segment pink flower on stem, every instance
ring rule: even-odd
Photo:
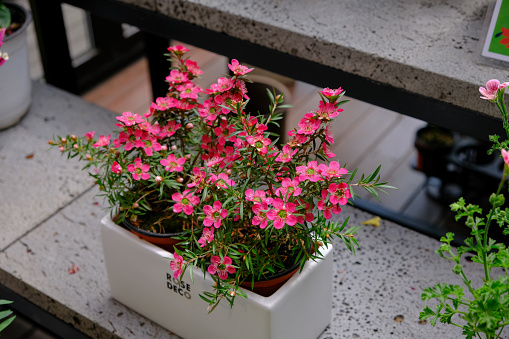
[[[215,201],[212,206],[210,205],[204,205],[203,210],[206,216],[202,223],[206,226],[213,226],[218,229],[221,225],[221,221],[228,216],[228,211],[222,208],[222,205],[220,201]]]
[[[122,168],[120,164],[116,161],[115,160],[112,164],[111,168],[112,172],[117,173],[115,174],[120,174],[122,172]]]
[[[276,161],[285,163],[291,161],[293,155],[298,151],[297,149],[293,150],[290,145],[285,145],[282,150],[283,151],[279,153],[276,159]]]
[[[200,245],[200,247],[204,247],[214,239],[214,228],[211,227],[211,228],[204,227],[203,230],[202,235],[198,241],[198,242]]]
[[[297,132],[299,134],[309,135],[315,133],[316,129],[317,131],[321,124],[321,121],[316,119],[309,119],[305,117],[300,121],[298,125],[299,129]]]
[[[234,124],[228,124],[227,120],[225,119],[226,120],[222,120],[220,126],[215,128],[214,131],[215,135],[219,137],[218,138],[217,142],[221,145],[225,145],[225,144],[227,140],[233,142],[235,142],[237,138],[234,136],[229,137],[230,135],[236,131],[235,126]]]
[[[246,140],[251,146],[256,148],[261,154],[266,154],[268,151],[268,147],[271,143],[271,140],[268,138],[264,138],[262,134],[258,134],[255,136],[248,136],[247,135]]]
[[[224,188],[227,189],[227,188],[235,185],[235,183],[233,180],[229,179],[228,175],[225,173],[220,173],[220,174],[216,176],[215,174],[210,174],[209,178],[209,182],[215,184],[217,188],[218,187]]]
[[[141,146],[145,152],[148,156],[152,156],[154,150],[155,151],[160,151],[161,149],[161,145],[159,144],[154,136],[150,136],[145,139],[142,146]]]
[[[334,204],[344,205],[348,203],[348,199],[352,197],[351,192],[349,186],[345,183],[341,183],[337,184],[335,183],[331,183],[328,188],[328,192],[331,193],[330,200],[331,203]]]
[[[253,211],[255,215],[252,219],[252,224],[255,225],[259,225],[262,229],[266,228],[268,224],[268,220],[267,213],[269,209],[267,202],[266,203],[265,201],[260,204],[256,204],[252,207],[252,211]]]
[[[332,161],[328,166],[324,164],[320,164],[318,167],[321,173],[321,175],[327,178],[331,178],[335,177],[339,178],[340,177],[344,174],[348,174],[348,170],[345,168],[341,168],[341,167],[337,161]]]
[[[328,157],[328,158],[332,158],[335,157],[335,154],[331,152],[329,148],[328,148],[326,143],[323,143],[322,146],[322,148],[324,155]]]
[[[166,81],[167,81],[171,84],[184,83],[189,81],[189,80],[186,74],[176,69],[172,69],[174,70],[171,70],[170,75],[166,77]]]
[[[185,65],[187,69],[188,72],[194,76],[197,76],[203,73],[203,72],[198,66],[196,62],[188,59],[186,60],[185,61]]]
[[[175,105],[176,99],[171,97],[157,97],[156,102],[151,103],[151,105],[149,109],[149,113],[144,114],[145,119],[146,118],[153,114],[154,111],[165,111],[170,108],[175,107]]]
[[[198,167],[194,167],[193,170],[193,175],[192,182],[187,185],[188,188],[191,188],[197,186],[202,186],[207,175],[207,173],[203,171],[201,171]]]
[[[268,219],[273,220],[275,229],[280,229],[284,227],[286,223],[291,226],[295,225],[297,222],[297,217],[292,213],[295,212],[295,203],[284,203],[282,199],[276,197],[273,201],[273,205],[274,209],[268,210],[267,215]]]
[[[254,202],[256,204],[260,204],[264,202],[268,203],[266,204],[271,204],[273,200],[273,198],[266,198],[266,192],[262,190],[257,190],[256,193],[253,189],[249,189],[245,191],[246,200]]]
[[[174,52],[176,54],[183,54],[189,51],[190,50],[181,45],[174,45],[176,46],[171,46],[166,49],[170,52]]]
[[[318,117],[318,119],[330,120],[332,118],[336,117],[339,113],[343,111],[343,109],[338,108],[337,109],[333,103],[326,103],[322,101],[320,101],[319,108],[316,113]]]
[[[501,150],[501,151],[503,159],[507,167],[508,165],[509,167],[509,152],[504,149]]]
[[[320,93],[329,99],[339,96],[343,91],[341,87],[337,89],[324,88]]]
[[[175,155],[174,154],[170,154],[167,159],[161,159],[159,163],[163,166],[165,166],[165,170],[171,172],[179,172],[183,170],[183,166],[182,165],[186,162],[185,158],[182,157],[177,159]]]
[[[330,219],[332,216],[332,214],[337,214],[341,213],[341,208],[339,205],[333,204],[332,205],[327,203],[327,199],[328,191],[326,190],[322,190],[322,200],[320,200],[317,204],[317,209],[323,211],[323,214],[326,219]]]
[[[93,144],[93,147],[99,147],[106,146],[110,143],[109,142],[111,135],[108,135],[107,137],[103,135],[101,135],[96,143]]]
[[[147,172],[149,171],[150,167],[148,164],[144,164],[142,163],[140,158],[136,158],[134,164],[128,164],[127,169],[132,175],[135,180],[140,180],[140,178],[144,180],[148,180],[149,179],[149,175]]]
[[[298,185],[300,184],[299,178],[295,177],[293,180],[289,178],[283,178],[281,183],[282,187],[278,188],[276,191],[276,195],[280,196],[281,197],[286,198],[287,194],[289,194],[289,196],[293,196],[295,197],[300,195],[302,190],[301,189]]]
[[[317,161],[311,161],[305,166],[300,166],[296,167],[297,174],[299,174],[299,178],[300,182],[302,182],[309,179],[310,181],[315,182],[322,180],[320,168],[318,166]]]
[[[211,260],[212,265],[209,266],[207,270],[211,275],[213,275],[217,273],[220,279],[224,280],[228,278],[228,273],[233,274],[237,271],[236,270],[232,265],[232,261],[230,257],[226,256],[222,259],[218,256],[213,256],[212,255]]]
[[[196,86],[191,82],[189,82],[182,85],[177,86],[177,90],[180,92],[180,96],[183,100],[184,98],[197,99],[198,97],[198,93],[202,92],[201,91],[200,87]]]
[[[139,123],[144,122],[144,118],[137,114],[133,114],[130,112],[124,112],[121,116],[117,116],[116,119],[119,121],[123,122],[125,125],[126,126],[131,126]]]
[[[94,137],[95,133],[95,131],[91,131],[93,132],[84,133],[86,134],[84,135],[86,140],[88,141],[92,141]]]
[[[479,98],[492,101],[496,99],[497,94],[498,90],[507,87],[509,84],[509,82],[505,82],[501,85],[498,79],[492,79],[487,82],[486,87],[487,88],[481,87],[479,88],[479,92],[483,95]]]
[[[178,203],[173,205],[173,210],[175,213],[179,213],[183,211],[187,215],[192,215],[194,206],[200,202],[200,198],[196,196],[189,190],[185,190],[182,194],[178,192],[172,194],[172,199]]]
[[[243,75],[248,73],[252,71],[253,70],[252,68],[250,69],[245,66],[241,65],[240,64],[237,59],[232,59],[231,64],[228,64],[229,69],[236,75]]]
[[[173,254],[174,258],[171,262],[170,260],[170,267],[174,272],[174,277],[177,278],[182,274],[183,267],[183,257],[179,255],[176,253]]]

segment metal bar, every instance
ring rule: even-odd
[[[170,39],[158,36],[147,32],[143,32],[143,38],[145,45],[146,56],[148,60],[150,77],[151,80],[153,101],[158,97],[165,96],[168,91],[168,84],[165,80],[166,75],[169,75],[170,62],[162,55],[167,52],[170,41]]]

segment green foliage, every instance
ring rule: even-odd
[[[500,192],[506,180],[508,173],[508,166],[506,163],[503,176],[496,192],[489,197],[491,207],[487,214],[483,215],[482,209],[477,205],[467,204],[463,198],[450,205],[451,210],[456,212],[456,221],[464,219],[466,226],[470,228],[471,237],[465,239],[465,246],[459,246],[455,252],[451,244],[454,234],[449,233],[441,239],[442,244],[436,252],[440,257],[456,262],[452,269],[454,274],[459,275],[464,285],[468,289],[468,293],[464,292],[463,287],[444,283],[439,283],[432,287],[426,288],[421,295],[422,300],[427,301],[434,299],[438,301],[434,311],[427,305],[420,314],[419,319],[429,319],[432,326],[436,325],[437,321],[461,327],[466,338],[499,338],[502,331],[509,322],[509,251],[505,244],[499,243],[492,239],[488,235],[490,224],[494,222],[503,229],[503,234],[509,234],[509,209],[500,209],[505,203],[505,197]],[[473,254],[472,261],[482,264],[484,268],[483,284],[476,288],[472,285],[472,281],[467,278],[461,258],[466,253]],[[497,105],[504,119],[504,128],[509,136],[509,124],[507,124],[507,114],[503,100],[503,90],[498,89],[497,98],[493,100]],[[494,144],[489,153],[508,148],[509,141],[500,142],[500,136],[493,135],[489,138]],[[495,278],[492,273],[493,268],[501,268],[504,273]]]
[[[17,316],[10,316],[14,313],[13,312],[12,310],[3,310],[5,311],[0,311],[0,332],[3,331],[6,327],[12,323],[16,317]],[[0,299],[0,305],[4,305],[13,303],[11,301]]]
[[[10,11],[5,4],[4,0],[0,0],[0,28],[7,28],[10,26],[11,22],[11,13]]]

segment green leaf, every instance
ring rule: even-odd
[[[10,10],[3,4],[3,0],[1,5],[0,3],[0,28],[7,28],[10,26],[11,22],[11,15]]]
[[[0,332],[4,330],[7,326],[11,324],[12,322],[16,317],[17,316],[11,316],[13,317],[9,318],[1,323],[0,324]]]

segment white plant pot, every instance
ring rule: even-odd
[[[8,4],[9,9],[16,8],[24,13],[25,21],[21,28],[12,34],[4,39],[4,43],[1,48],[2,53],[7,52],[10,58],[0,67],[0,130],[11,126],[17,123],[27,112],[31,104],[32,92],[32,85],[30,75],[27,38],[27,28],[31,21],[31,14],[25,9],[15,4]]]
[[[198,296],[205,291],[212,291],[213,281],[208,274],[204,277],[200,269],[194,268],[194,284],[186,271],[181,284],[175,279],[169,265],[172,254],[141,239],[113,222],[108,214],[102,220],[101,234],[107,273],[113,298],[164,327],[185,338],[192,339],[210,338],[235,339],[308,339],[318,337],[331,321],[332,303],[332,271],[333,265],[332,246],[320,248],[325,259],[306,263],[301,273],[293,276],[277,291],[271,297],[264,297],[244,289],[249,298],[237,297],[232,309],[227,302],[223,302],[211,313],[207,314],[207,304]]]

